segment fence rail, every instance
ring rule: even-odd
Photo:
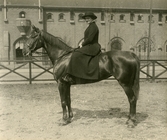
[[[156,79],[167,79],[167,59],[158,59],[160,60],[156,59],[158,60],[152,59],[148,59],[150,60],[140,60],[141,64],[140,69],[140,76],[141,74],[140,78],[149,79],[150,79],[154,81]],[[144,76],[146,77],[143,77]]]
[[[36,61],[30,60],[23,60],[25,61],[17,60],[1,60],[0,63],[0,82],[11,82],[28,81],[31,85],[32,81],[54,81],[53,76],[53,72],[52,72],[53,67],[49,65],[44,65],[42,64],[47,62],[49,61],[39,60],[34,60]]]
[[[53,67],[50,65],[44,65],[49,61],[39,60],[0,60],[0,82],[15,82],[24,81],[30,83],[28,84],[32,84],[33,81],[54,81],[53,74]],[[167,61],[166,59],[162,60],[162,59],[157,60],[153,59],[151,60],[140,60],[141,64],[140,71],[140,78],[143,79],[149,79],[154,81],[156,79],[167,79]],[[108,79],[114,79],[112,77]]]

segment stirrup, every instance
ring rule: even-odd
[[[72,78],[69,74],[66,74],[63,78],[62,76],[62,80],[66,82],[74,83],[74,82]]]
[[[62,76],[63,81],[69,82],[69,79],[68,74],[66,75],[63,77]]]

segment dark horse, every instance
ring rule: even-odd
[[[72,77],[76,84],[83,84],[97,82],[101,80],[105,79],[111,76],[114,76],[115,78],[122,87],[127,95],[130,106],[129,118],[127,122],[128,126],[135,126],[136,118],[136,106],[139,93],[139,75],[140,63],[138,58],[134,53],[126,51],[109,51],[107,52],[101,53],[99,56],[99,79],[97,80],[83,79],[76,77]],[[74,84],[72,83],[71,83],[63,81],[62,77],[66,74],[66,69],[69,63],[72,53],[75,49],[71,47],[70,47],[65,43],[58,37],[54,37],[54,36],[44,31],[40,30],[34,26],[32,26],[32,31],[25,44],[25,48],[23,50],[23,54],[27,56],[29,55],[38,49],[43,47],[51,60],[53,65],[53,71],[55,80],[58,82],[58,87],[61,99],[61,103],[63,111],[63,120],[65,123],[69,123],[73,117],[73,113],[71,107],[70,87]]]

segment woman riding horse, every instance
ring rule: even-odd
[[[95,22],[95,20],[97,17],[94,13],[90,12],[86,12],[84,16],[82,18],[89,24],[87,28],[84,33],[84,42],[80,45],[80,49],[78,49],[74,52],[73,52],[70,63],[67,70],[67,75],[65,75],[62,79],[67,82],[72,82],[72,80],[71,76],[73,76],[85,79],[91,79],[93,80],[98,79],[98,67],[99,69],[98,57],[94,57],[96,56],[100,53],[101,49],[100,49],[101,47],[99,43],[98,44],[99,30]],[[82,67],[79,66],[83,65],[82,66]]]
[[[134,53],[127,51],[109,51],[101,53],[97,55],[101,48],[95,49],[98,44],[97,42],[85,46],[81,48],[76,50],[66,44],[63,40],[58,37],[56,37],[46,32],[47,31],[40,30],[34,26],[32,26],[32,31],[29,37],[26,42],[23,50],[23,54],[30,57],[32,53],[41,48],[45,50],[53,65],[53,74],[54,78],[57,82],[60,95],[62,108],[63,112],[63,121],[66,123],[70,123],[73,117],[73,113],[71,105],[70,87],[74,84],[71,82],[67,82],[61,78],[67,75],[65,74],[71,70],[69,70],[71,66],[69,65],[73,65],[73,69],[78,71],[84,69],[85,64],[89,64],[87,74],[84,73],[85,77],[81,75],[74,76],[70,79],[74,80],[75,84],[83,84],[96,82],[107,78],[111,76],[115,77],[115,78],[122,87],[128,98],[130,106],[129,113],[129,117],[127,123],[129,127],[134,127],[136,123],[136,109],[137,101],[139,93],[140,86],[139,82],[140,70],[140,62],[138,58]],[[84,57],[84,60],[75,60],[80,64],[73,63],[73,60],[75,57],[72,54],[74,50],[75,50],[74,54],[78,54],[81,58]],[[91,79],[94,72],[89,69],[90,67],[97,68],[98,72],[97,76],[95,80]],[[92,55],[87,54],[86,48],[90,48],[94,54]],[[96,62],[97,67],[93,67],[95,60],[98,61],[98,65]],[[96,23],[92,23],[88,26],[94,25]],[[70,57],[74,57],[73,59]],[[87,58],[86,60],[85,62],[85,58]]]

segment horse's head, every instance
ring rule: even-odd
[[[43,43],[41,36],[41,31],[33,25],[32,26],[32,30],[29,36],[28,37],[27,42],[26,40],[25,45],[23,51],[23,55],[28,56],[32,53],[38,49],[42,47],[42,41]]]

